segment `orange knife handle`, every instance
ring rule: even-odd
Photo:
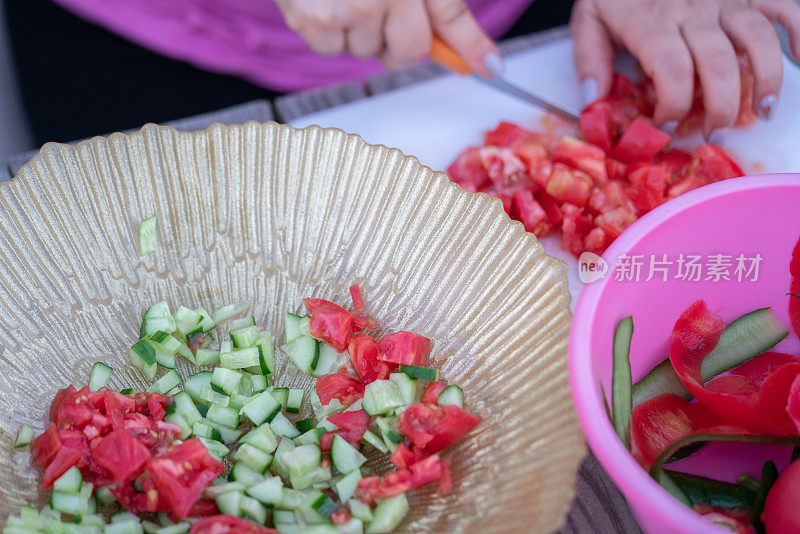
[[[432,41],[429,57],[432,61],[460,75],[467,75],[473,72],[472,68],[445,42],[439,37],[434,35]]]

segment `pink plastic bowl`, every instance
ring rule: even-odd
[[[789,281],[788,266],[792,250],[800,235],[800,173],[739,178],[717,183],[686,194],[659,207],[630,227],[604,254],[610,270],[605,278],[584,286],[575,310],[569,349],[571,386],[577,412],[589,445],[604,468],[626,497],[641,527],[648,533],[721,533],[726,531],[712,525],[664,491],[636,462],[616,436],[605,412],[599,383],[607,394],[611,391],[611,350],[613,333],[618,320],[632,314],[635,324],[631,352],[633,379],[637,380],[666,356],[670,332],[678,316],[690,303],[702,298],[727,321],[760,307],[772,306],[788,325],[787,296]],[[682,470],[732,480],[745,470],[758,477],[764,457],[775,458],[780,469],[788,462],[788,452],[784,447],[729,444],[710,444],[693,458],[680,462]],[[659,271],[647,282],[651,254],[674,261],[681,255],[701,255],[705,264],[713,254],[732,255],[731,280],[693,282],[676,279],[677,262],[668,267],[667,282]],[[640,282],[616,280],[618,257],[643,255]],[[746,259],[761,255],[757,281],[752,281],[753,273],[739,281],[733,276],[737,258],[742,253]],[[777,347],[786,352],[800,351],[800,342],[792,335]]]

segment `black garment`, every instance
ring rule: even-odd
[[[213,110],[256,99],[272,98],[278,94],[235,77],[208,72],[152,52],[75,16],[48,0],[4,0],[6,18],[23,101],[37,147],[48,141],[67,141],[138,126],[148,122],[162,122]],[[572,2],[568,0],[537,0],[506,36],[520,35],[567,23]]]

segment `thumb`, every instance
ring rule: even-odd
[[[426,6],[432,29],[443,40],[476,72],[486,77],[493,77],[494,73],[487,68],[486,61],[488,56],[492,56],[494,71],[501,63],[499,52],[494,42],[480,27],[467,6],[463,0],[426,0]]]
[[[601,97],[605,96],[610,89],[613,77],[614,46],[610,35],[605,25],[596,10],[594,4],[591,0],[579,0],[574,8],[570,25],[574,43],[574,57],[577,71],[581,84],[581,94],[584,106]]]

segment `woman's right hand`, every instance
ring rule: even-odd
[[[276,0],[288,26],[302,36],[309,46],[317,53],[334,56],[346,51],[359,58],[378,57],[389,69],[402,69],[413,65],[429,53],[433,32],[441,37],[479,74],[492,77],[486,66],[487,55],[494,58],[489,61],[499,65],[500,56],[495,44],[481,29],[463,0]]]

